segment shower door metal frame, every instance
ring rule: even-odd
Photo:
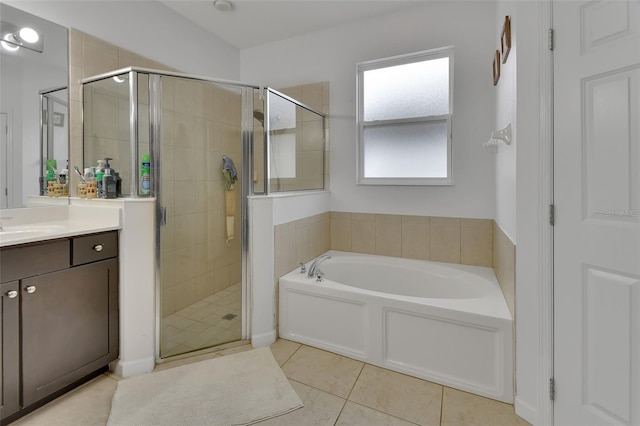
[[[170,77],[241,88],[242,102],[241,133],[242,152],[241,219],[242,318],[242,330],[241,341],[250,338],[251,308],[250,304],[251,298],[250,292],[248,244],[249,238],[248,199],[253,193],[252,177],[253,173],[252,154],[253,156],[253,110],[250,106],[253,100],[252,90],[263,90],[261,86],[228,80],[139,67],[128,67],[83,79],[80,83],[85,84],[125,74],[129,76],[130,131],[132,175],[131,180],[131,198],[141,198],[138,193],[140,182],[138,119],[138,74],[148,74],[149,82],[149,142],[152,164],[161,164],[162,137],[160,128],[162,107],[161,102],[161,77]],[[161,310],[161,244],[160,229],[166,222],[166,209],[162,204],[160,167],[152,167],[152,180],[149,194],[142,197],[156,197],[155,257],[155,362],[163,362],[160,356]]]
[[[139,72],[149,75],[149,115],[151,158],[152,164],[161,164],[161,155],[162,139],[160,126],[162,111],[162,100],[161,77],[179,78],[213,84],[236,87],[241,89],[242,102],[241,133],[242,152],[241,199],[241,246],[242,328],[240,340],[250,339],[250,295],[248,245],[249,236],[248,203],[248,197],[253,194],[250,178],[253,174],[251,156],[252,152],[253,130],[248,117],[252,117],[252,108],[249,108],[249,90],[259,89],[258,87],[237,82],[163,71],[135,68]],[[156,197],[156,269],[155,273],[156,301],[156,327],[155,352],[156,362],[162,362],[161,350],[161,275],[160,271],[161,261],[161,227],[166,225],[167,217],[166,208],[162,203],[161,178],[160,167],[152,167],[153,175],[149,196]],[[136,160],[136,176],[139,177],[139,165]],[[210,348],[203,348],[199,350],[205,350]]]

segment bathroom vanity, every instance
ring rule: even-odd
[[[106,369],[109,363],[117,359],[119,351],[119,297],[118,230],[76,234],[62,237],[55,233],[36,241],[0,246],[0,310],[1,328],[0,349],[2,366],[0,419],[2,426],[40,406]],[[35,223],[24,228],[39,229]]]

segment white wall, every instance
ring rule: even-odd
[[[517,36],[520,30],[518,18],[515,14],[515,6],[513,2],[502,1],[497,4],[495,31],[495,48],[500,50],[500,36],[504,24],[505,16],[509,15],[514,21],[511,38],[512,44],[506,63],[501,64],[501,75],[496,88],[496,107],[495,130],[501,129],[511,123],[512,129],[512,143],[508,146],[500,142],[496,155],[495,177],[496,197],[496,208],[495,219],[497,224],[511,240],[515,244],[516,240],[516,157],[518,136],[516,75],[518,70],[517,43]]]
[[[414,8],[407,11],[243,50],[241,54],[241,80],[259,82],[276,88],[320,81],[330,81],[331,210],[378,213],[487,218],[494,218],[495,210],[494,168],[495,155],[482,147],[494,126],[494,90],[491,77],[491,62],[495,44],[495,2],[456,2],[417,2]],[[356,66],[357,62],[446,46],[455,45],[454,108],[453,137],[454,187],[356,186],[356,127],[355,122]]]
[[[541,102],[544,91],[544,59],[547,54],[545,39],[546,29],[540,24],[547,20],[548,3],[535,1],[504,1],[499,3],[496,12],[496,26],[498,38],[506,14],[511,16],[512,46],[507,63],[503,64],[502,73],[497,89],[496,106],[496,127],[500,128],[511,122],[514,138],[511,146],[500,145],[496,160],[496,222],[516,244],[516,394],[515,403],[516,413],[534,425],[547,424],[551,408],[546,392],[550,372],[545,369],[551,366],[548,351],[551,336],[544,335],[541,324],[550,323],[550,319],[542,318],[546,295],[543,256],[545,252],[541,236],[544,232],[547,205],[548,201],[542,199],[544,192],[542,186],[549,177],[544,175],[544,167],[550,167],[548,158],[544,157],[544,131],[541,113]]]
[[[160,2],[148,0],[130,1],[109,1],[105,0],[85,1],[23,1],[9,0],[7,4],[69,28],[77,29],[141,55],[188,73],[226,79],[238,80],[240,73],[238,50],[177,14]]]

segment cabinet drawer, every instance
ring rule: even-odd
[[[13,247],[3,248],[0,255],[0,282],[5,282],[38,275],[50,272],[68,268],[70,256],[69,257],[70,248],[68,239],[64,239],[43,243],[26,244]]]
[[[118,235],[116,231],[106,233],[96,234],[73,238],[72,243],[72,266],[85,264],[118,256]]]

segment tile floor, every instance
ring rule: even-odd
[[[238,340],[242,337],[242,306],[241,283],[237,283],[202,300],[180,310],[162,319],[161,356],[166,357],[185,353]]]
[[[458,426],[525,426],[530,424],[515,415],[513,406],[387,370],[314,348],[289,341],[280,339],[270,347],[274,356],[304,404],[303,408],[279,417],[256,423],[260,425],[289,425],[294,426],[317,425],[425,425]],[[111,400],[119,378],[106,373],[12,424],[16,426],[78,426],[105,425],[109,415]],[[168,362],[157,365],[156,370],[171,368],[189,363],[252,349],[248,344],[215,352]]]

